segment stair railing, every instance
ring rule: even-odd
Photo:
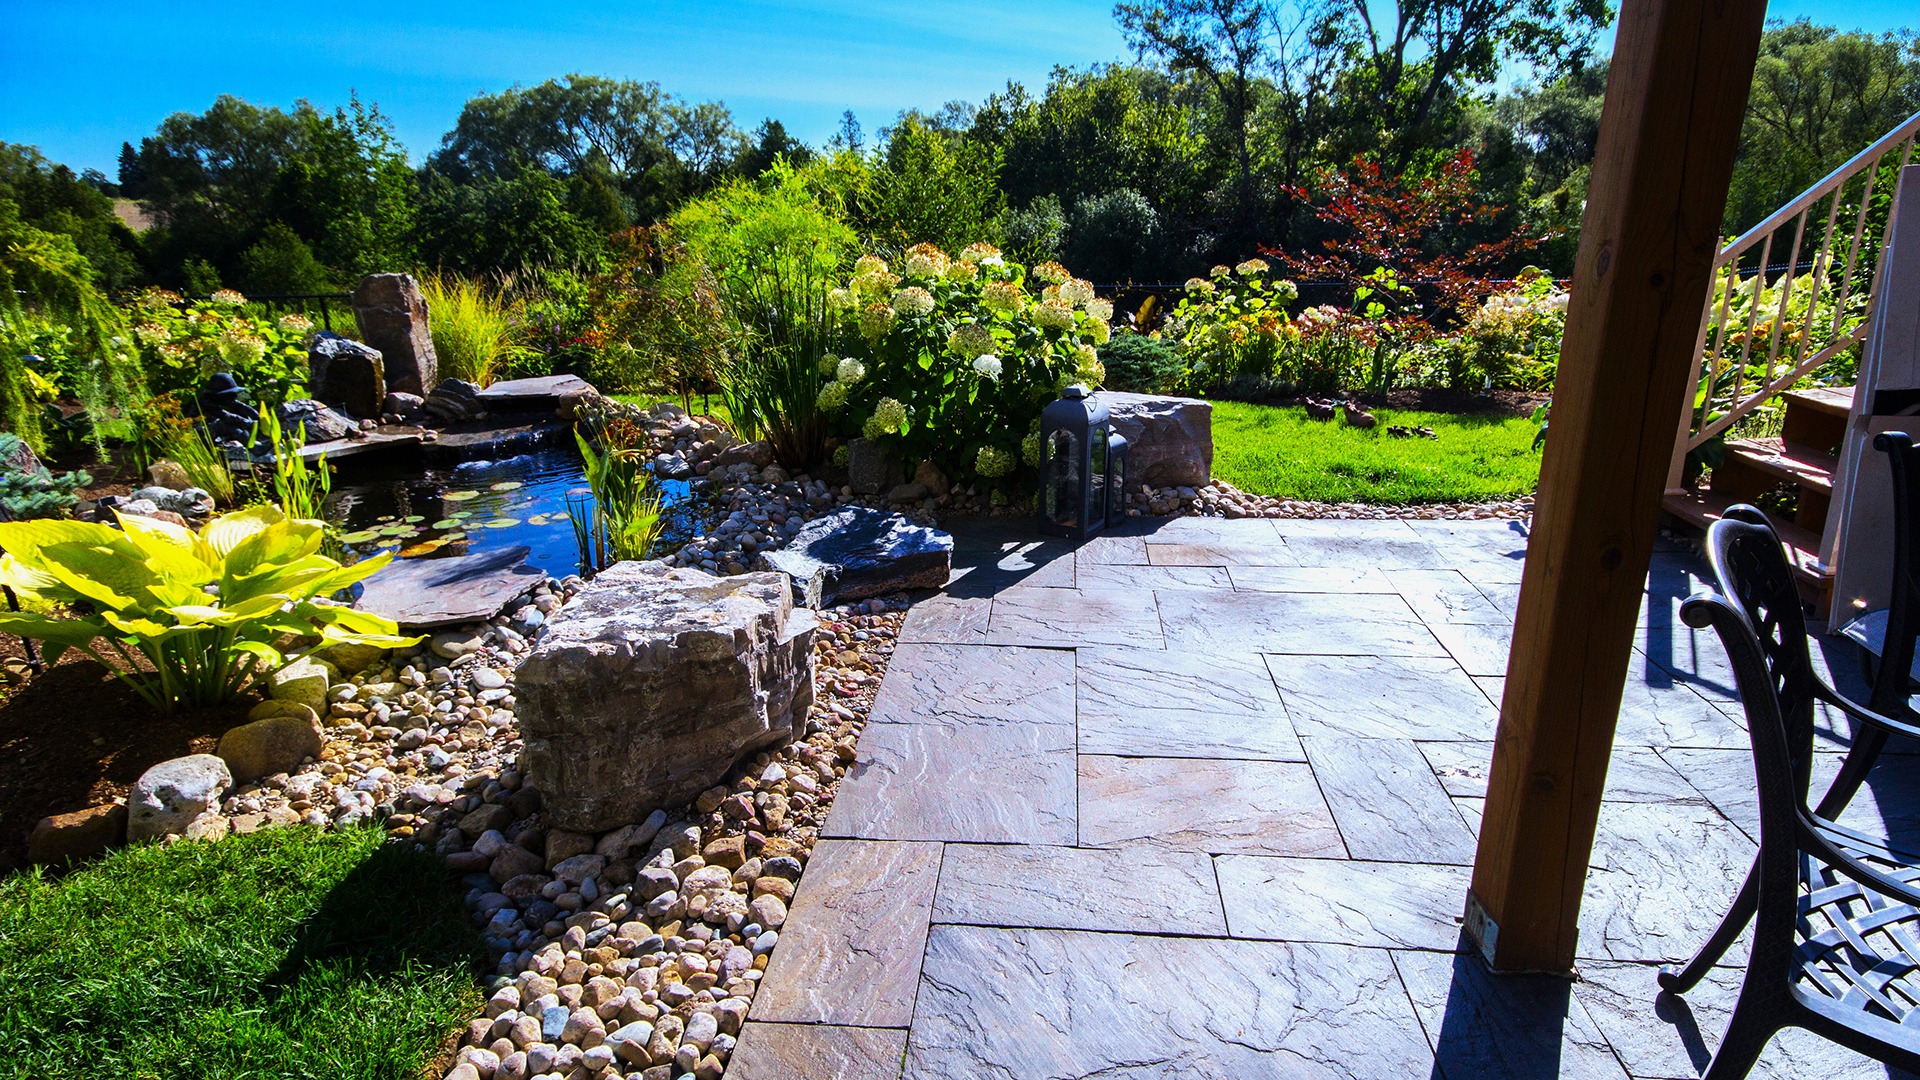
[[[1714,260],[1713,279],[1696,344],[1693,372],[1667,483],[1669,490],[1682,488],[1687,454],[1724,432],[1838,354],[1861,343],[1868,331],[1872,305],[1880,293],[1880,257],[1890,233],[1892,178],[1913,159],[1920,126],[1918,112],[1809,189],[1725,246]]]

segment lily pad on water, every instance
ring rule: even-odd
[[[473,511],[460,510],[448,514],[447,517],[454,520],[463,520],[474,516]]]
[[[519,481],[501,481],[488,486],[490,491],[503,492],[517,490],[525,485]]]
[[[454,529],[460,526],[461,519],[453,517],[449,517],[440,520],[433,523],[431,527],[436,530],[447,530]]]
[[[446,538],[438,538],[409,546],[401,549],[398,554],[400,558],[409,558],[423,556],[438,550],[447,544]]]
[[[447,501],[461,502],[471,500],[479,497],[480,492],[475,490],[467,490],[443,493],[442,498]]]
[[[425,521],[424,516],[418,515],[410,515],[401,519],[404,523],[411,524],[416,524]]]
[[[378,539],[380,535],[379,530],[367,529],[344,534],[340,538],[343,543],[355,545],[371,542]]]
[[[390,525],[377,530],[381,536],[397,538],[408,538],[418,535],[419,530],[407,525]]]
[[[509,528],[522,524],[519,519],[508,517],[499,517],[480,523],[482,527],[497,529]]]
[[[437,539],[444,543],[451,544],[463,542],[468,539],[467,534],[462,531],[454,531],[445,534]]]

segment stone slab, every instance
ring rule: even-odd
[[[1297,855],[1343,858],[1348,854],[1312,772],[1306,764],[1285,762],[1119,757],[1083,755],[1079,758],[1079,838],[1082,845],[1109,846],[1145,841],[1180,850],[1226,853]]]
[[[1301,592],[1346,594],[1357,593],[1391,593],[1399,591],[1383,572],[1371,567],[1229,566],[1227,570],[1235,590],[1259,592]]]
[[[1269,655],[1267,662],[1296,731],[1304,735],[1460,740],[1492,739],[1498,722],[1498,709],[1452,659],[1445,657],[1334,657]]]
[[[1732,900],[1754,857],[1755,845],[1711,806],[1603,802],[1582,905],[1577,955],[1583,958],[1634,961],[1677,961],[1687,959],[1709,935]]]
[[[1478,676],[1505,676],[1509,662],[1514,631],[1510,623],[1489,624],[1428,621],[1426,626],[1468,674]]]
[[[1215,595],[1168,590],[1158,594],[1167,647],[1192,651],[1249,651],[1316,655],[1443,656],[1446,651],[1398,595],[1240,592]]]
[[[793,581],[795,591],[810,607],[821,608],[840,600],[865,598],[918,589],[937,589],[947,585],[953,562],[953,539],[949,534],[917,524],[904,515],[850,506],[808,522],[781,548],[761,553],[757,560],[761,568],[781,571]]]
[[[1438,551],[1401,521],[1306,521],[1280,520],[1275,524],[1292,556],[1303,566],[1397,569],[1422,569],[1445,568],[1450,564]]]
[[[1616,744],[1610,759],[1603,802],[1703,803],[1705,799],[1652,748]],[[1485,797],[1494,745],[1491,741],[1468,742],[1421,742],[1420,747],[1446,791],[1453,796]]]
[[[1152,592],[1115,589],[1048,590],[1020,589],[1004,591],[994,598],[987,631],[987,642],[998,645],[1024,645],[1065,648],[1087,645],[1123,645],[1156,648],[1164,647],[1159,615]]]
[[[946,595],[937,595],[914,604],[905,617],[898,640],[903,643],[938,643],[981,644],[985,642],[992,601],[985,597],[957,597]]]
[[[883,724],[871,724],[861,735],[858,760],[842,782],[822,835],[876,839],[1066,844],[1075,843],[1075,733],[1070,726],[1055,724]]]
[[[756,1018],[746,1023],[726,1068],[731,1080],[791,1080],[800,1076],[812,1080],[900,1080],[908,1034],[905,1029],[871,1028],[763,1022]]]
[[[1617,745],[1749,749],[1751,744],[1744,729],[1726,712],[1688,687],[1670,682],[1660,685],[1648,684],[1630,670],[1623,687],[1621,711],[1616,724],[1615,739]],[[1475,680],[1492,701],[1499,702],[1504,694],[1505,678],[1476,676]]]
[[[1159,566],[1195,566],[1216,567],[1241,566],[1267,566],[1288,567],[1297,566],[1298,562],[1278,537],[1270,537],[1259,543],[1236,543],[1224,540],[1203,542],[1165,543],[1150,541],[1146,545],[1150,563]]]
[[[499,613],[505,605],[544,580],[544,572],[525,563],[530,548],[517,546],[485,553],[441,558],[396,559],[366,581],[356,607],[393,619],[404,628],[419,629],[483,621]]]
[[[1626,1080],[1627,1076],[1600,1030],[1573,993],[1573,982],[1550,975],[1493,975],[1479,957],[1471,953],[1395,952],[1392,956],[1436,1054],[1439,1073],[1449,1077],[1552,1077],[1567,1080]]]
[[[1431,1054],[1386,952],[1334,946],[1103,934],[1068,931],[938,926],[930,938],[905,1075],[920,1080],[951,1080],[958,1077],[1132,1078],[1297,1077],[1307,1078],[1424,1077],[1431,1071]]]
[[[424,455],[432,462],[459,462],[506,457],[545,447],[571,445],[572,424],[556,420],[527,423],[504,423],[465,424],[439,432],[437,439],[421,444]]]
[[[1466,577],[1457,570],[1414,570],[1395,569],[1383,573],[1418,616],[1429,624],[1446,623],[1510,627],[1513,620],[1512,613],[1498,608]]]
[[[1416,744],[1405,739],[1360,739],[1315,737],[1303,740],[1316,778],[1353,859],[1471,865],[1476,841],[1453,811],[1446,794]]]
[[[752,1010],[753,1019],[873,1027],[904,1027],[910,1022],[941,860],[940,844],[822,840],[812,854]]]
[[[1125,589],[1129,588],[1146,590],[1177,589],[1207,590],[1222,592],[1231,590],[1233,586],[1225,568],[1204,566],[1157,566],[1089,563],[1081,562],[1078,567],[1075,581],[1081,587],[1096,590]]]
[[[1521,579],[1529,531],[1527,523],[1515,520],[1487,520],[1483,521],[1411,521],[1407,523],[1414,533],[1439,551],[1444,561],[1439,565],[1455,567],[1477,582],[1496,582],[1517,584]]]
[[[1204,853],[1172,851],[1150,845],[1104,848],[1009,845],[948,844],[933,912],[934,923],[1219,936],[1227,932],[1213,869]]]
[[[1075,720],[1075,659],[1071,651],[982,645],[904,644],[896,648],[870,713],[870,723],[978,723],[994,725],[1013,723],[1073,724]]]
[[[1138,756],[1222,758],[1306,761],[1265,661],[1258,654],[1199,654],[1161,650],[1095,647],[1077,650],[1079,750],[1084,753]]]
[[[1102,534],[1088,539],[1080,544],[1075,553],[1076,560],[1082,568],[1094,565],[1145,565],[1149,562],[1145,537],[1124,535]]]
[[[1222,855],[1213,860],[1231,936],[1242,938],[1319,942],[1364,946],[1451,950],[1460,936],[1460,919],[1471,874],[1463,867],[1409,863],[1386,863],[1325,859]]]
[[[493,411],[526,410],[550,410],[556,408],[562,399],[578,395],[595,393],[595,388],[586,380],[573,374],[561,374],[502,381],[491,384],[478,392],[477,398]]]

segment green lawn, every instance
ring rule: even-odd
[[[1533,492],[1538,480],[1539,454],[1531,448],[1538,425],[1529,418],[1375,410],[1378,425],[1369,431],[1349,427],[1342,419],[1314,421],[1299,406],[1277,407],[1218,400],[1213,409],[1214,475],[1244,490],[1267,496],[1316,501],[1403,504],[1497,500]],[[1439,439],[1391,437],[1385,431],[1395,425],[1432,428]]]
[[[324,833],[300,826],[207,842],[129,847],[61,880],[29,870],[0,885],[0,1074],[36,1078],[354,1078],[399,1080],[417,1075],[482,1002],[476,975],[477,937],[466,917],[460,891],[431,856],[384,843],[377,829]]]

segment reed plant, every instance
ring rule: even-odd
[[[597,453],[589,439],[576,430],[575,437],[584,462],[588,491],[567,493],[567,510],[577,544],[582,574],[591,574],[621,561],[645,559],[660,531],[660,506],[657,494],[651,490],[651,478],[643,451],[611,446]]]
[[[235,500],[236,482],[225,451],[216,441],[205,424],[197,419],[189,419],[187,423],[171,427],[159,436],[156,447],[160,456],[172,460],[180,466],[191,486],[206,491],[218,506],[232,506]]]
[[[262,412],[252,440],[254,446],[263,441],[272,449],[273,461],[270,472],[261,486],[271,495],[271,500],[289,519],[320,520],[331,483],[331,470],[323,454],[310,464],[301,453],[307,441],[304,425],[296,424],[290,429],[281,423],[276,410],[270,409]]]
[[[430,312],[430,330],[441,378],[461,379],[485,387],[496,380],[517,362],[536,354],[520,341],[520,328],[513,304],[503,288],[491,288],[480,280],[442,273],[425,275],[421,284]]]

